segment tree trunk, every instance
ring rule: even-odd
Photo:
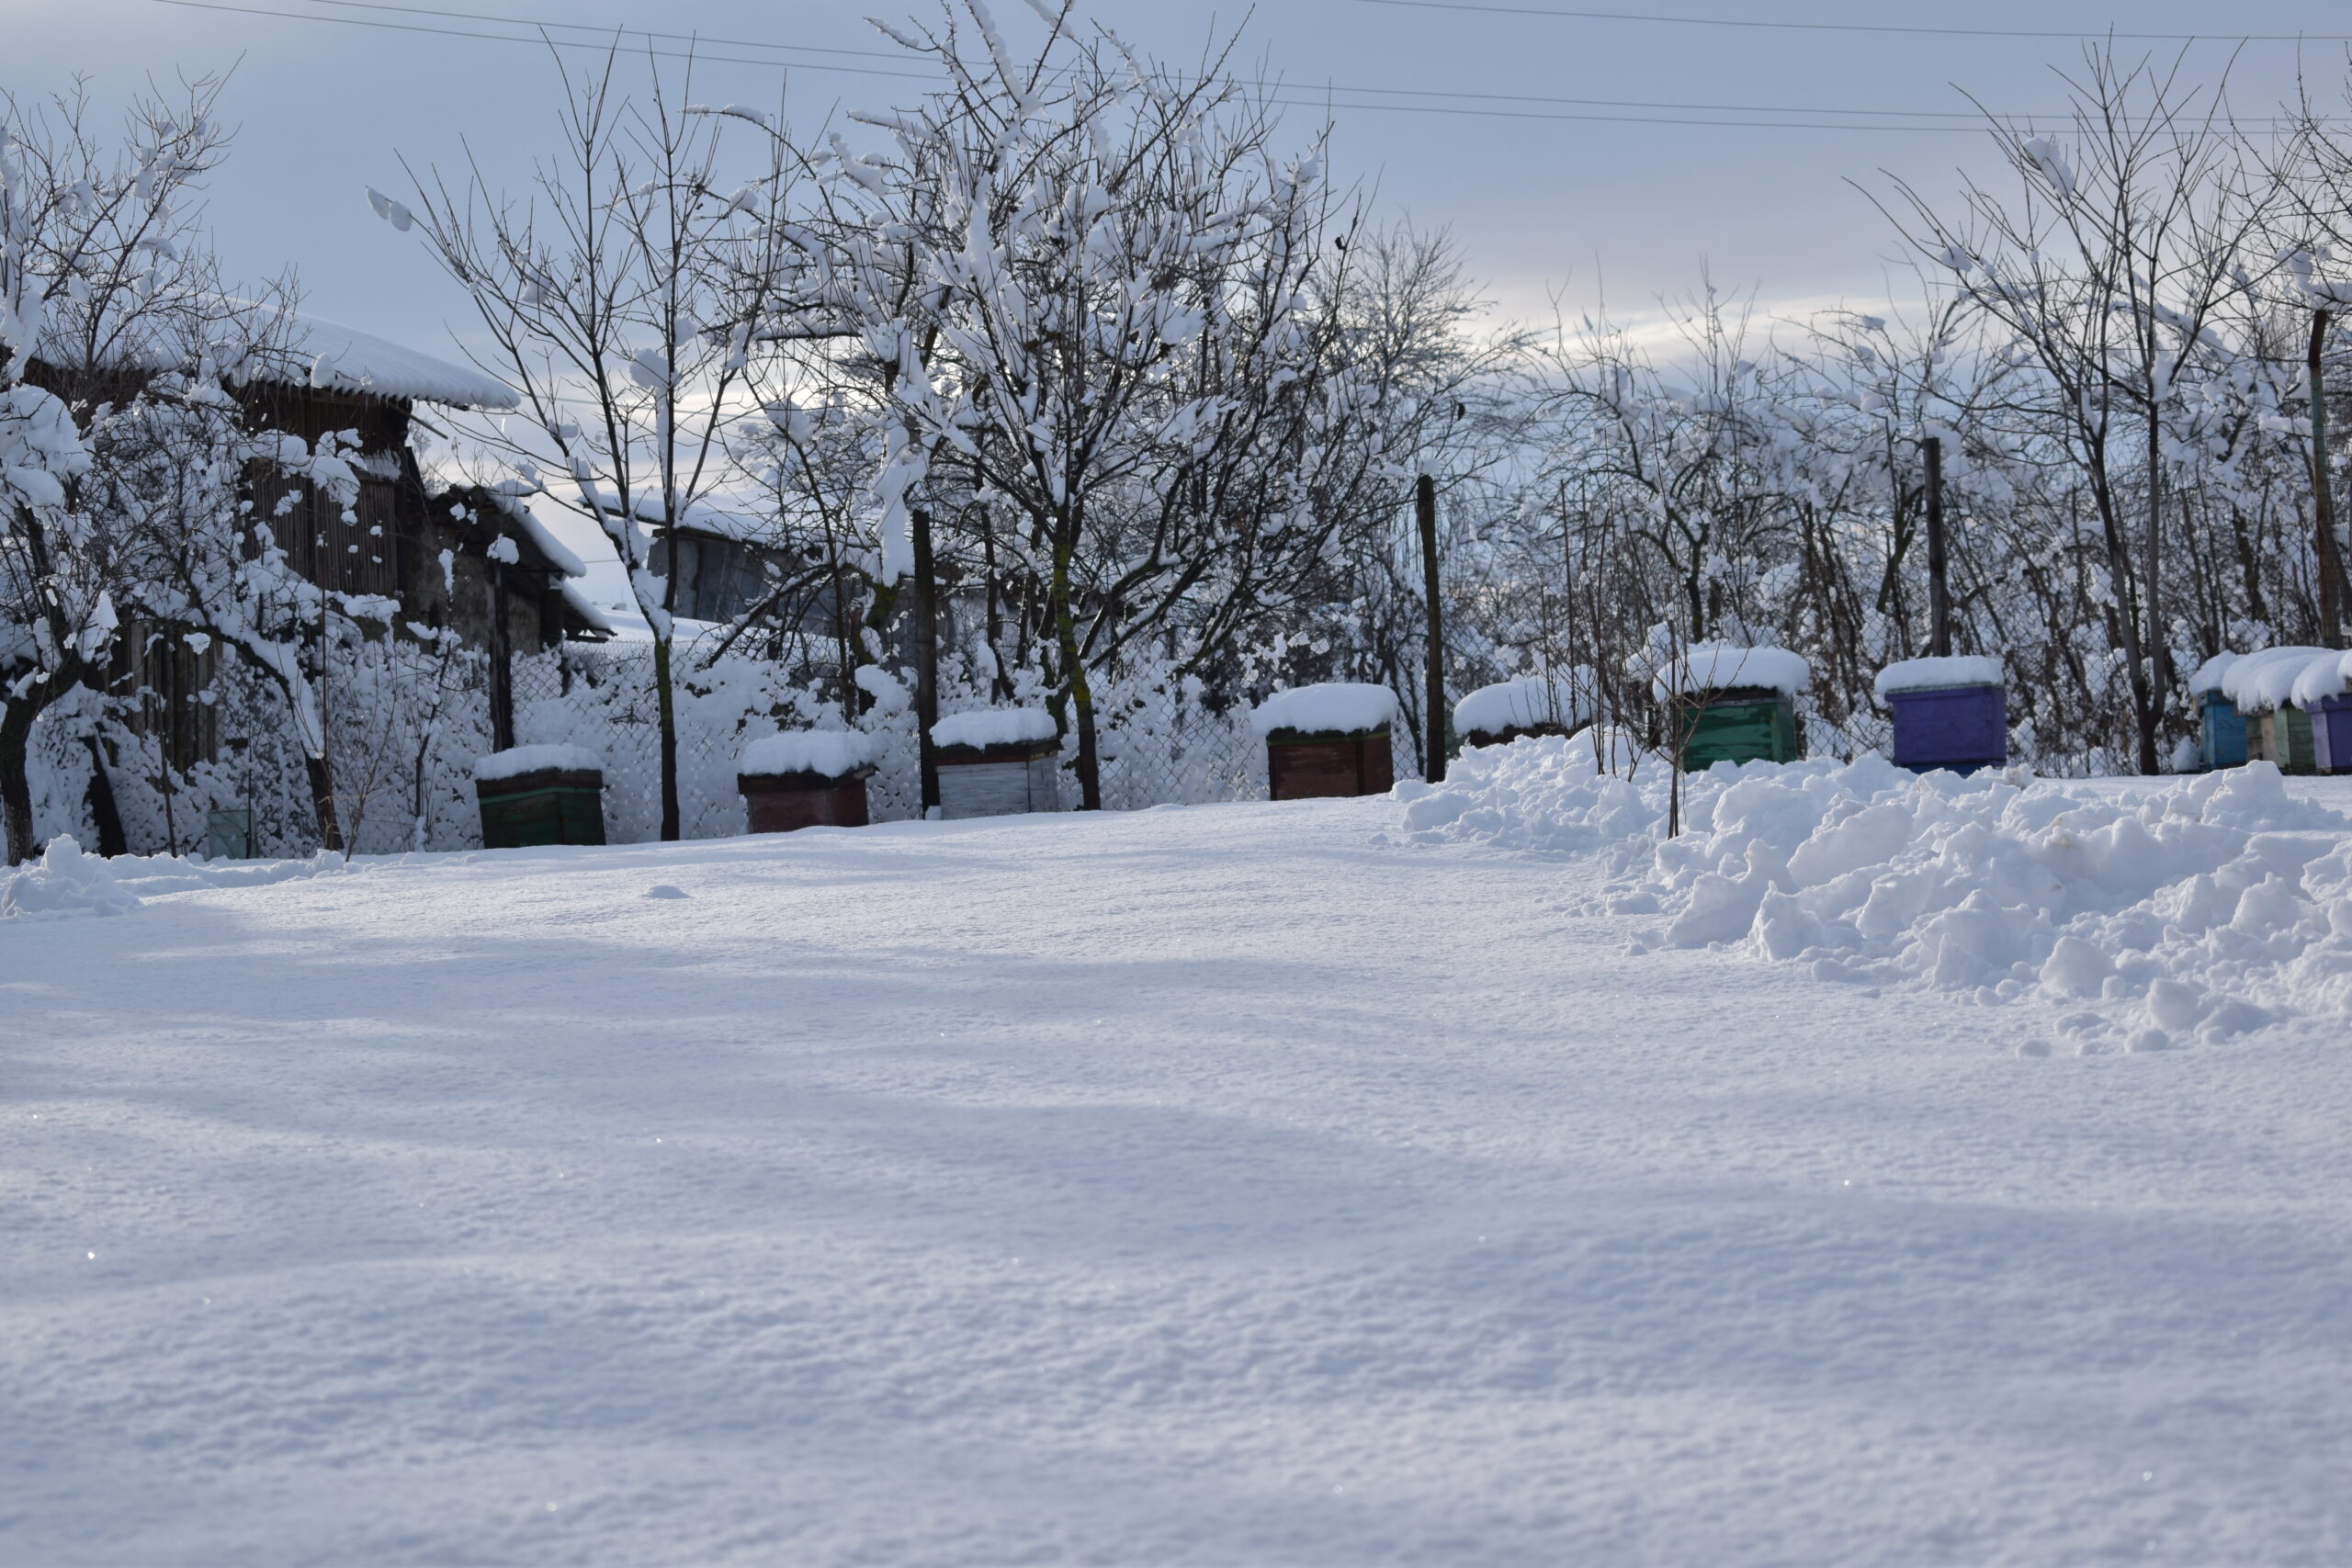
[[[660,739],[662,841],[677,841],[681,836],[681,816],[678,785],[678,751],[672,674],[672,639],[667,635],[655,637],[654,663]]]
[[[31,859],[36,852],[32,802],[27,766],[29,730],[39,710],[31,702],[20,700],[0,705],[0,816],[5,816],[6,864],[17,864]]]
[[[2145,615],[2144,655],[2148,668],[2147,696],[2139,714],[2139,767],[2143,774],[2158,773],[2157,735],[2167,690],[2165,643],[2159,583],[2163,491],[2161,465],[2161,433],[2159,413],[2152,394],[2146,435],[2148,505],[2143,580]]]
[[[305,763],[322,848],[334,852],[345,852],[345,847],[340,825],[329,759],[322,755],[306,756]]]
[[[2325,336],[2330,323],[2330,311],[2314,310],[2307,356],[2311,426],[2311,464],[2314,507],[2314,542],[2318,578],[2319,639],[2324,646],[2335,646],[2341,637],[2343,568],[2335,530],[2328,458],[2328,441],[2323,363]]]
[[[94,770],[85,793],[85,805],[96,831],[97,853],[107,858],[129,853],[126,837],[101,742],[96,734],[84,737]],[[166,755],[165,767],[170,765]]]
[[[919,779],[921,804],[926,813],[942,806],[935,747],[932,733],[938,718],[936,617],[931,517],[927,510],[917,508],[911,512],[914,581],[910,607],[913,615],[912,649],[916,680],[915,700],[919,742]]]
[[[1056,639],[1079,741],[1077,770],[1081,789],[1081,810],[1102,809],[1097,739],[1091,688],[1078,640],[1069,582],[1069,551],[1057,547],[1051,588]]]

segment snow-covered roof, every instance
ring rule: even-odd
[[[2267,712],[2293,700],[2294,686],[2307,666],[2318,659],[2335,660],[2340,657],[2335,651],[2311,647],[2289,646],[2253,652],[2236,660],[2222,677],[2221,691],[2244,713]]]
[[[741,755],[740,772],[752,775],[813,773],[835,779],[873,765],[879,760],[879,745],[873,736],[858,731],[796,731],[767,737],[750,742]]]
[[[391,400],[428,401],[460,408],[511,410],[520,401],[508,387],[478,370],[442,360],[378,336],[309,314],[293,314],[271,338],[271,347],[245,362],[245,379],[343,390]]]
[[[952,715],[941,718],[933,726],[932,736],[935,745],[982,748],[1035,743],[1053,739],[1057,733],[1051,713],[1040,708],[987,708]]]
[[[145,320],[120,324],[107,332],[97,358],[109,367],[150,373],[190,368],[198,353],[190,319],[200,320],[215,336],[201,352],[222,368],[229,382],[345,390],[390,400],[427,401],[460,408],[507,410],[519,406],[515,393],[490,376],[329,320],[264,302],[223,299],[211,303],[190,299],[187,315],[165,310]],[[80,364],[85,354],[67,328],[53,322],[36,355],[54,365]]]
[[[1989,656],[1941,656],[1901,660],[1884,667],[1875,678],[1874,692],[1883,701],[1891,693],[1958,687],[2000,685],[2004,678],[2001,660]]]
[[[717,505],[704,499],[689,502],[680,514],[680,528],[747,543],[758,543],[774,534],[774,525],[758,515]],[[664,511],[660,494],[641,488],[632,495],[630,509],[639,522],[658,525],[663,521]],[[594,491],[595,504],[614,513],[623,510],[618,492],[599,486]]]
[[[1462,733],[1499,734],[1510,728],[1528,729],[1553,724],[1574,728],[1591,717],[1592,706],[1589,698],[1592,683],[1589,671],[1580,670],[1566,674],[1523,676],[1478,688],[1462,698],[1454,709],[1455,728]]]
[[[1251,728],[1261,739],[1281,728],[1308,733],[1355,734],[1377,729],[1392,722],[1399,707],[1395,694],[1384,685],[1351,682],[1330,682],[1306,686],[1277,693],[1251,712]]]
[[[507,480],[492,487],[491,495],[500,510],[559,570],[570,579],[585,576],[587,568],[581,558],[536,519],[523,499],[530,491],[515,481]]]
[[[607,613],[590,600],[583,587],[575,580],[566,579],[559,586],[567,604],[589,629],[609,636],[616,634],[616,628]]]
[[[1811,683],[1810,668],[1803,657],[1786,649],[1706,644],[1693,644],[1654,676],[1653,695],[1662,701],[1671,697],[1747,688],[1759,688],[1794,696],[1805,691]]]

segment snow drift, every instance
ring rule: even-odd
[[[2233,1037],[2289,1013],[2352,1019],[2352,822],[2327,807],[2292,798],[2267,762],[2133,791],[2007,775],[1911,774],[1873,755],[1855,762],[1723,765],[1686,781],[1684,833],[1666,840],[1668,776],[1661,773],[1632,782],[1595,773],[1589,749],[1543,740],[1464,755],[1446,785],[1399,784],[1409,840],[1606,855],[1602,908],[1664,918],[1644,939],[1689,949],[1724,943],[1770,961],[1807,964],[1818,977],[1963,993],[1985,1004],[2038,998],[2078,1008],[2060,1027],[2092,1042],[2115,1030],[2139,1049]]]
[[[85,854],[74,838],[62,837],[50,842],[41,858],[0,874],[0,918],[53,919],[83,915],[119,915],[139,908],[140,898],[119,885],[105,858]]]

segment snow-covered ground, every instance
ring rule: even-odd
[[[2189,802],[2150,784],[2085,786],[2118,878],[2000,942],[1958,920],[1953,875],[2073,852],[2046,807],[1914,802],[1905,843],[1848,776],[1818,787],[1831,848],[1775,866],[1791,802],[1693,791],[1708,819],[1664,863],[1625,850],[1647,805],[1584,795],[1519,750],[1437,798],[1220,807],[286,868],[225,886],[167,866],[127,868],[128,914],[0,922],[0,1562],[17,1562],[1573,1563],[2342,1563],[2352,1538],[2352,1089],[2341,1019],[2293,1002],[2293,966],[2332,953],[2325,874],[2352,780]],[[1840,875],[1904,858],[1905,924],[1871,923]],[[2158,978],[2195,982],[2165,1050],[2130,1050]],[[2148,944],[2045,972],[2065,931]],[[2128,886],[2121,864],[2162,852],[2167,884]]]

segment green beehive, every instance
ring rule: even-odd
[[[2290,705],[2283,705],[2261,714],[2249,726],[2248,754],[2255,759],[2270,761],[2285,774],[2311,774],[2318,772],[2312,717],[2304,709]]]
[[[602,805],[602,762],[594,753],[570,744],[516,748],[479,761],[475,779],[485,849],[522,848],[549,845],[603,845],[605,841]]]
[[[1717,761],[1738,763],[1760,760],[1784,762],[1798,760],[1798,742],[1792,702],[1785,694],[1759,688],[1735,688],[1701,698],[1687,696],[1676,699],[1673,708],[1683,772],[1702,772]]]

